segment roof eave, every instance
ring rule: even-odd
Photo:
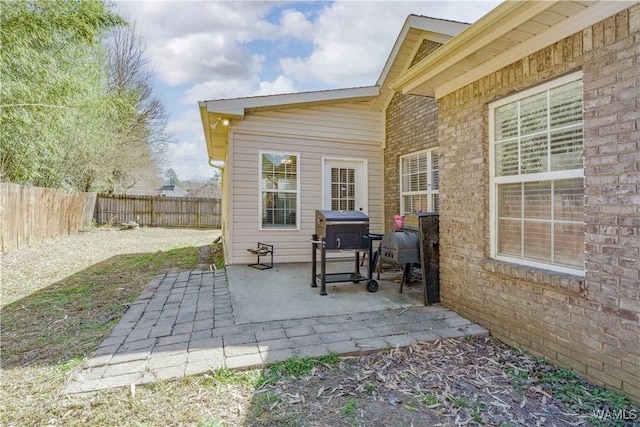
[[[519,23],[518,19],[523,21],[550,7],[546,4],[553,4],[557,1],[534,1],[506,1],[502,3],[464,30],[426,58],[419,62],[398,78],[391,82],[391,87],[395,90],[401,89],[403,93],[407,93],[434,74],[448,68],[458,60],[467,56],[476,51],[479,46],[483,46],[490,40],[494,39],[497,34],[502,34],[506,26],[513,28]],[[511,22],[510,17],[516,20]]]
[[[200,105],[206,105],[207,112],[214,112],[236,117],[243,117],[247,109],[270,107],[276,108],[286,106],[304,105],[310,103],[323,103],[348,102],[352,100],[378,96],[380,88],[376,86],[307,92],[239,98],[205,101],[200,103]]]
[[[384,83],[391,68],[396,60],[396,58],[405,41],[407,35],[411,29],[415,29],[423,31],[427,31],[446,36],[452,37],[470,25],[464,23],[414,15],[412,14],[407,17],[390,53],[378,79],[375,85],[380,86]]]
[[[378,86],[308,92],[229,99],[198,102],[209,162],[225,161],[230,128],[221,124],[222,119],[235,120],[242,120],[247,113],[257,108],[278,109],[301,107],[307,105],[330,104],[334,103],[371,101],[380,94],[380,89]]]
[[[637,2],[631,1],[612,2],[606,1],[597,1],[559,23],[497,55],[469,71],[458,66],[464,59],[476,53],[504,34],[531,20],[561,1],[521,2],[505,1],[471,26],[392,82],[391,87],[404,93],[425,95],[439,98],[455,90],[507,65],[520,58],[538,51],[541,47],[550,45],[606,18],[624,10]],[[447,73],[446,81],[439,77]]]

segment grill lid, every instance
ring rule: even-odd
[[[351,211],[329,210],[316,210],[316,220],[317,224],[321,224],[324,222],[364,222],[368,223],[369,219],[367,215],[362,212],[358,211]]]
[[[381,255],[382,259],[399,264],[420,263],[419,242],[419,237],[417,233],[406,231],[392,231],[383,236],[381,244]]]
[[[381,242],[381,248],[396,251],[408,250],[413,251],[418,251],[419,249],[418,243],[419,239],[418,234],[410,232],[400,231],[392,231],[384,235]]]

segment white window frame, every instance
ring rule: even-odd
[[[579,275],[584,275],[584,269],[578,269],[556,264],[541,262],[529,259],[510,257],[498,254],[498,186],[501,184],[534,182],[539,181],[555,181],[576,178],[584,178],[584,167],[577,169],[505,176],[496,176],[496,159],[495,128],[495,110],[499,107],[562,85],[583,78],[583,72],[579,71],[530,88],[489,104],[489,137],[490,203],[490,254],[492,258],[528,266],[542,268],[563,273]]]
[[[261,231],[300,231],[300,180],[301,160],[299,152],[284,152],[265,150],[260,150],[258,158],[258,229]],[[263,194],[262,181],[263,177],[262,170],[262,158],[265,154],[269,155],[296,156],[296,190],[277,190],[278,193],[285,193],[296,194],[296,222],[295,227],[291,226],[271,227],[264,227],[262,215],[263,207]]]
[[[399,180],[400,210],[400,214],[403,215],[410,212],[405,209],[404,196],[419,195],[425,195],[427,199],[427,212],[434,212],[435,209],[433,199],[433,195],[439,195],[439,188],[435,190],[433,189],[432,168],[433,163],[432,159],[434,151],[439,153],[439,147],[435,147],[426,149],[413,152],[400,156],[399,161]],[[403,162],[406,158],[423,154],[423,153],[427,153],[427,190],[419,191],[403,191],[403,176],[404,178]],[[438,172],[440,169],[438,166]]]

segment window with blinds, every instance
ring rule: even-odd
[[[439,212],[439,182],[438,149],[430,149],[402,156],[400,160],[400,185],[401,215],[413,212]]]
[[[351,168],[343,168],[335,167],[331,169],[331,210],[355,210],[356,198],[356,194],[355,169]]]
[[[490,128],[492,155],[491,183],[492,253],[498,258],[516,259],[532,265],[540,265],[570,272],[582,272],[584,268],[584,238],[583,127],[583,87],[581,75],[573,74],[510,97],[490,105]]]
[[[286,229],[297,228],[297,224],[299,178],[298,154],[263,153],[260,156],[259,174],[260,178],[260,229]]]

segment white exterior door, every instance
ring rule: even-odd
[[[337,159],[323,158],[323,200],[322,209],[327,210],[356,210],[368,214],[367,164],[366,160],[350,159]]]

